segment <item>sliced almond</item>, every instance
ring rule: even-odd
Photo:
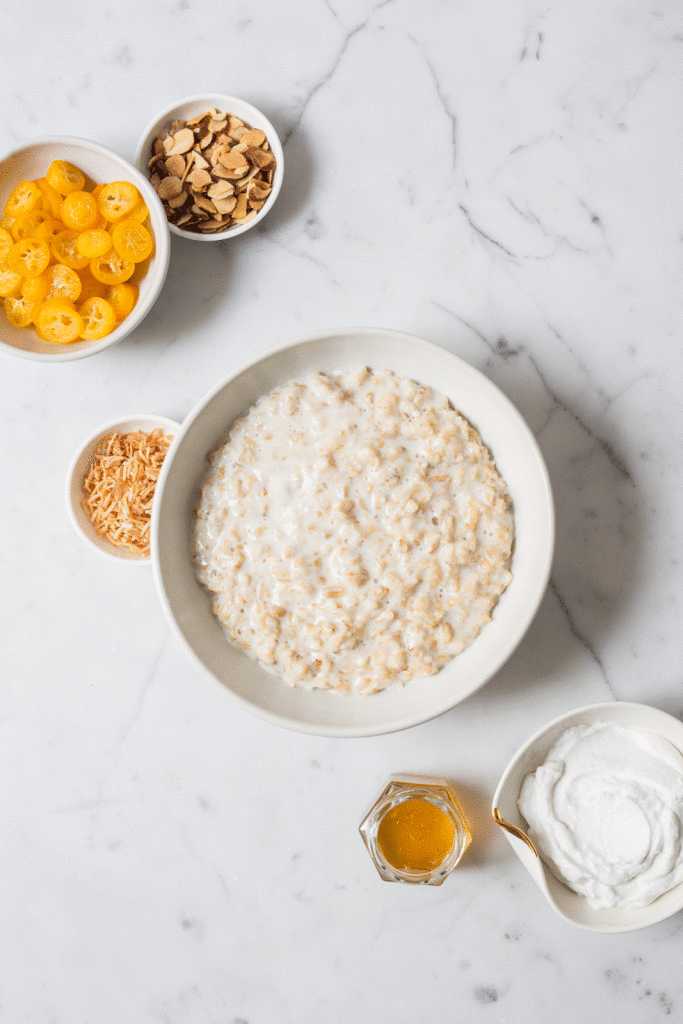
[[[230,178],[232,173],[227,169],[219,163],[212,169],[212,173],[214,177],[221,180]]]
[[[248,203],[249,207],[253,210],[258,211],[263,208],[265,204],[265,200],[256,200],[249,198]]]
[[[255,166],[252,166],[246,175],[235,181],[235,185],[238,190],[243,189],[259,172],[259,168]]]
[[[157,192],[161,200],[171,199],[179,195],[182,190],[182,185],[180,179],[176,176],[168,176],[161,180],[157,189]]]
[[[184,127],[173,136],[174,143],[172,148],[168,152],[169,156],[186,153],[194,146],[195,142],[194,134],[192,130]]]
[[[243,225],[249,222],[254,219],[257,215],[257,211],[253,210],[245,215],[244,217],[234,217],[237,224]]]
[[[205,169],[209,167],[209,163],[201,153],[194,149],[194,166],[201,169]]]
[[[233,194],[234,190],[233,184],[227,181],[219,181],[212,184],[207,191],[207,195],[215,201],[217,199],[222,199]]]
[[[183,189],[179,195],[171,198],[167,201],[169,206],[173,209],[179,208],[187,201],[188,197],[187,193]]]
[[[251,147],[246,150],[245,155],[249,160],[253,164],[260,168],[266,168],[275,162],[271,153],[265,151],[259,148]]]
[[[218,213],[223,215],[230,214],[236,207],[238,201],[237,197],[231,196],[230,197],[220,198],[213,198],[213,202]]]
[[[227,122],[227,118],[215,119],[215,118],[209,121],[209,130],[215,133],[222,131],[226,128]]]
[[[186,160],[186,166],[182,176],[181,181],[184,184],[188,175],[193,168],[197,166],[197,161],[199,154],[195,150],[191,150],[187,155]]]
[[[201,231],[211,231],[222,230],[225,226],[224,221],[213,218],[203,222],[200,226]]]
[[[195,204],[201,209],[211,214],[216,214],[216,207],[211,199],[201,194],[195,196]]]
[[[247,190],[247,194],[249,198],[253,198],[256,200],[265,200],[272,190],[270,186],[261,180],[253,179],[248,183]]]
[[[154,155],[161,155],[164,151],[163,142],[159,137],[154,142],[153,149]]]
[[[221,164],[229,170],[234,170],[242,167],[247,166],[247,161],[242,153],[236,153],[232,150],[221,153],[219,159]]]
[[[234,115],[228,115],[228,125],[231,132],[240,127],[244,127],[244,123],[241,119]]]
[[[212,183],[212,176],[207,170],[201,169],[196,169],[189,175],[187,180],[191,183],[194,189],[199,190],[203,189]]]
[[[158,190],[160,183],[162,179],[158,173],[155,173],[150,176],[150,183],[152,187],[156,190]]]
[[[235,207],[232,213],[234,219],[238,220],[244,217],[247,213],[247,198],[244,193],[239,196]]]
[[[185,123],[187,127],[194,127],[200,123],[204,118],[207,114],[201,114],[187,120]]]
[[[251,129],[242,136],[241,141],[250,147],[261,147],[266,140],[266,137],[264,132],[258,129]]]
[[[232,147],[232,152],[237,153],[245,153],[249,147],[245,142],[241,141]]]
[[[175,176],[182,178],[183,175],[186,168],[186,160],[181,154],[176,154],[166,158],[165,164],[166,170],[169,175]]]
[[[191,213],[187,212],[188,213],[183,213],[181,217],[176,222],[178,227],[185,225],[193,219]]]
[[[174,145],[174,139],[170,136],[165,137],[162,142],[164,152],[168,155],[173,147]]]

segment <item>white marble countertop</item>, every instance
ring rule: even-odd
[[[683,1017],[683,915],[641,932],[604,937],[575,930],[554,915],[489,817],[492,792],[514,749],[547,720],[578,705],[614,698],[649,703],[681,717],[680,597],[683,590],[681,349],[683,8],[674,0],[427,2],[359,0],[99,3],[2,3],[3,93],[0,144],[3,153],[46,133],[91,137],[132,159],[140,132],[159,109],[184,95],[215,90],[244,97],[267,112],[285,144],[286,172],[281,196],[263,226],[230,243],[203,245],[173,238],[170,272],[158,304],[133,335],[96,357],[50,366],[2,354],[2,678],[0,686],[0,1019],[9,1024],[353,1024],[656,1021]],[[531,630],[509,662],[480,692],[437,720],[405,732],[366,740],[331,740],[284,731],[243,712],[191,664],[169,630],[156,595],[152,571],[113,565],[85,547],[69,525],[64,500],[65,471],[81,438],[119,413],[154,412],[181,420],[208,389],[248,356],[302,334],[342,326],[389,326],[436,341],[481,369],[516,403],[537,437],[549,467],[557,500],[558,538],[551,583]],[[389,775],[400,770],[448,775],[463,798],[476,840],[455,874],[439,889],[382,883],[356,830],[362,815]]]

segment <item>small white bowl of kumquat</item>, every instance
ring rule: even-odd
[[[66,361],[91,355],[115,345],[137,327],[157,299],[166,277],[170,253],[169,229],[163,206],[147,179],[126,160],[101,145],[76,138],[50,138],[38,140],[8,155],[0,163],[0,304],[0,345],[11,354],[43,361]]]

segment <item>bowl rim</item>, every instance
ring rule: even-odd
[[[209,234],[187,231],[168,221],[169,231],[179,237],[206,242],[223,241],[240,235],[260,223],[275,203],[282,184],[284,173],[284,150],[280,139],[270,119],[258,108],[249,102],[238,97],[217,93],[207,93],[190,95],[174,102],[163,109],[148,123],[139,139],[134,158],[135,167],[143,176],[148,174],[146,154],[151,143],[153,134],[159,130],[162,122],[171,119],[171,115],[183,106],[210,103],[214,100],[220,100],[226,104],[235,103],[245,107],[267,126],[264,130],[272,150],[276,149],[276,169],[270,193],[263,207],[248,224],[228,228],[223,231]]]
[[[175,439],[182,427],[179,422],[164,416],[146,413],[134,413],[109,420],[90,433],[77,448],[72,457],[67,471],[65,496],[68,516],[76,532],[82,541],[104,558],[119,563],[148,566],[152,563],[151,555],[143,556],[134,556],[125,549],[119,549],[103,540],[101,544],[86,531],[76,512],[76,494],[78,490],[78,478],[83,475],[77,472],[80,462],[87,453],[92,452],[101,439],[109,433],[117,432],[117,428],[128,425],[128,430],[142,429],[145,424],[148,431],[161,427]],[[133,427],[137,423],[141,426]]]
[[[167,218],[160,200],[148,181],[135,165],[112,149],[97,142],[75,136],[56,135],[36,137],[0,156],[0,165],[34,147],[55,144],[68,145],[86,149],[119,162],[133,175],[135,185],[142,183],[143,198],[148,207],[155,206],[166,229],[159,232],[156,223],[154,227],[155,257],[161,257],[157,266],[155,283],[142,304],[138,304],[118,327],[108,335],[91,345],[80,349],[74,349],[67,345],[52,353],[35,352],[10,345],[0,338],[1,349],[18,357],[43,362],[66,362],[92,356],[120,342],[136,329],[154,305],[164,285],[170,263],[170,235]]]
[[[196,404],[184,420],[174,446],[161,469],[156,492],[159,498],[152,511],[151,550],[156,587],[164,612],[175,635],[193,663],[236,704],[246,711],[275,725],[311,735],[352,738],[386,734],[405,730],[440,716],[484,686],[509,659],[524,638],[545,594],[554,552],[555,532],[555,512],[550,478],[539,446],[530,428],[515,405],[486,375],[449,350],[435,343],[407,333],[385,328],[353,327],[317,331],[282,343],[245,362],[217,382]],[[313,723],[290,718],[249,701],[222,683],[202,660],[182,631],[175,617],[163,578],[160,554],[160,517],[164,502],[167,479],[173,468],[174,456],[194,424],[214,398],[234,380],[260,363],[297,347],[334,338],[341,334],[358,338],[380,336],[389,340],[399,340],[435,353],[472,373],[496,394],[497,398],[514,418],[525,435],[534,454],[544,484],[547,545],[543,553],[542,569],[536,577],[537,585],[533,600],[525,608],[514,634],[493,666],[466,694],[429,710],[414,713],[397,723],[352,726]]]
[[[629,721],[632,727],[654,732],[666,739],[683,755],[683,723],[673,715],[652,705],[614,699],[576,707],[552,719],[533,733],[518,749],[509,761],[500,778],[493,797],[491,807],[492,816],[552,908],[559,916],[574,926],[589,932],[607,934],[635,931],[655,925],[683,909],[683,881],[643,908],[615,908],[604,910],[592,910],[581,895],[573,892],[556,879],[537,851],[532,852],[506,825],[511,826],[526,835],[526,824],[517,810],[518,819],[522,822],[523,828],[509,821],[509,812],[500,813],[500,804],[514,799],[505,792],[512,786],[511,777],[521,765],[525,757],[542,741],[555,732],[556,738],[567,728],[585,721],[597,721],[602,714],[611,721]],[[594,919],[590,921],[578,919],[556,901],[550,889],[558,886],[569,893],[571,899],[584,908]],[[664,898],[679,889],[678,900]],[[666,734],[657,727],[656,723],[668,730]],[[517,804],[518,790],[514,797],[515,809]],[[677,742],[670,737],[678,733]],[[525,773],[535,770],[530,765]]]

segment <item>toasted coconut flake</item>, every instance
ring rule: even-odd
[[[160,470],[172,439],[159,428],[149,433],[138,431],[122,434],[111,434],[102,439],[91,461],[91,465],[83,483],[84,498],[81,504],[96,532],[116,546],[125,548],[139,556],[149,556],[150,550],[149,534],[153,496]]]

